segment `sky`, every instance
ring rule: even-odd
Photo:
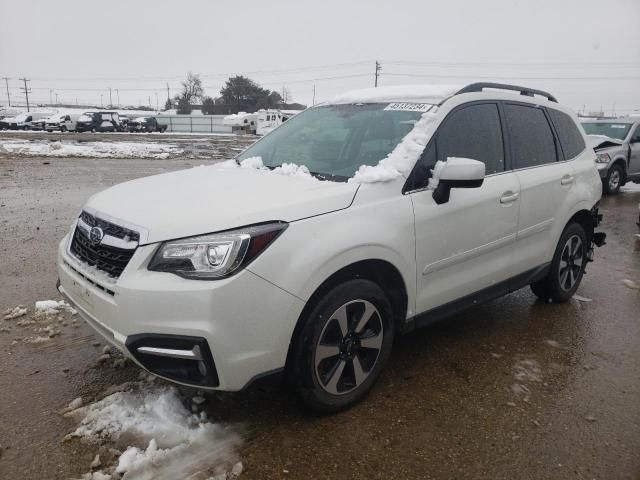
[[[439,0],[327,0],[217,1],[111,0],[107,2],[77,1],[0,0],[0,77],[7,77],[11,100],[24,103],[21,78],[30,78],[31,103],[59,102],[93,104],[163,105],[167,97],[167,83],[171,97],[176,94],[188,70],[201,75],[206,94],[215,97],[229,75],[243,74],[272,90],[288,89],[294,101],[309,104],[318,103],[347,90],[373,86],[376,59],[381,65],[379,85],[442,83],[463,85],[477,81],[501,81],[549,91],[574,110],[624,114],[640,109],[640,0]],[[8,103],[3,79],[0,88],[0,105]]]

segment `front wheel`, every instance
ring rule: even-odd
[[[534,294],[544,301],[555,303],[561,303],[569,300],[577,290],[581,282],[587,262],[590,239],[588,239],[583,226],[577,223],[571,223],[565,229],[559,241],[547,277],[531,284],[531,288]]]
[[[392,308],[386,296],[379,286],[371,281],[359,279],[346,282],[329,291],[302,320],[302,328],[294,346],[294,353],[289,373],[299,396],[306,405],[314,410],[324,413],[336,412],[349,407],[361,400],[373,386],[389,356],[394,338],[394,326]]]
[[[617,194],[622,184],[624,174],[623,169],[617,164],[610,168],[604,183],[604,187],[605,193],[610,195]]]

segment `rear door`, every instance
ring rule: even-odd
[[[556,137],[549,116],[544,108],[536,105],[514,102],[503,102],[502,106],[506,126],[505,130],[510,148],[512,163],[520,184],[521,196],[517,234],[516,254],[514,258],[514,265],[518,271],[523,272],[533,269],[551,261],[557,241],[553,232],[557,231],[557,223],[565,220],[562,216],[564,204],[569,192],[575,186],[575,176],[570,162],[564,161],[559,141]]]
[[[417,314],[424,312],[498,284],[515,274],[512,265],[517,225],[519,185],[517,178],[505,162],[505,149],[498,106],[496,102],[476,102],[463,105],[449,113],[427,146],[414,171],[423,171],[420,178],[427,178],[436,161],[454,157],[471,158],[485,163],[486,176],[480,188],[452,189],[449,202],[437,206],[432,196],[433,191],[424,189],[424,184],[412,185],[410,194],[415,216],[417,282],[416,303]]]

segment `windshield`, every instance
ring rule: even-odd
[[[285,163],[293,163],[306,166],[316,176],[334,180],[345,180],[353,176],[361,165],[375,165],[387,156],[413,127],[422,114],[422,110],[412,111],[409,104],[384,104],[328,105],[309,109],[294,117],[288,121],[237,157],[239,161],[252,157],[261,157],[264,165],[272,169]],[[407,109],[393,109],[398,105],[404,105]]]
[[[601,135],[620,140],[624,140],[631,127],[632,124],[628,123],[602,122],[594,122],[590,123],[583,123],[582,125],[585,131],[589,135]]]

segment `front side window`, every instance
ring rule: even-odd
[[[610,122],[585,122],[581,124],[588,135],[599,135],[620,140],[624,140],[629,132],[632,125],[631,123]]]
[[[435,145],[435,153],[437,160],[446,160],[450,157],[459,157],[473,159],[485,163],[485,171],[487,175],[504,171],[504,158],[503,141],[500,120],[497,104],[483,104],[471,105],[455,111],[447,117],[437,133]]]
[[[559,140],[563,150],[565,159],[569,160],[579,155],[586,147],[583,137],[573,119],[565,113],[554,109],[548,109],[549,114],[558,134]]]
[[[329,105],[311,108],[295,116],[241,154],[237,159],[241,161],[247,158],[259,156],[267,168],[274,168],[286,163],[293,163],[306,166],[310,171],[320,177],[339,181],[351,178],[361,165],[373,166],[386,157],[412,129],[422,115],[421,111],[386,109],[390,104],[384,103]]]
[[[557,155],[553,133],[543,110],[533,106],[510,104],[505,104],[504,108],[506,124],[510,139],[513,165],[515,169],[532,167],[557,162]]]

